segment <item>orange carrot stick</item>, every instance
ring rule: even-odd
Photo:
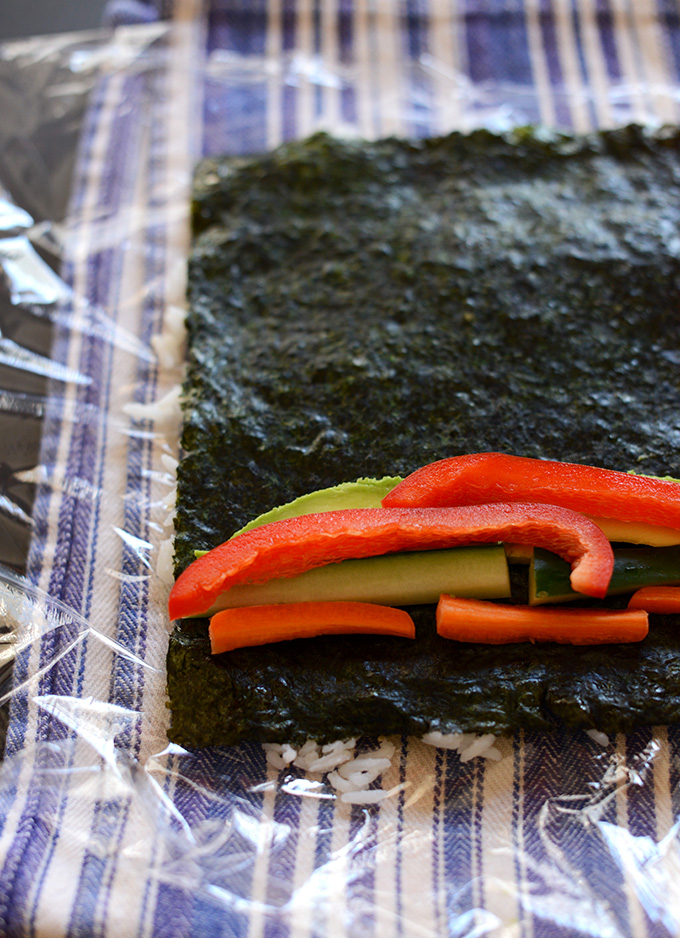
[[[217,654],[238,648],[301,638],[315,637],[320,635],[368,633],[415,638],[415,627],[411,616],[401,609],[369,603],[312,601],[295,603],[232,608],[217,613],[211,618],[209,629],[212,653]]]
[[[648,616],[644,610],[622,610],[515,606],[471,599],[462,599],[442,594],[436,612],[437,632],[445,638],[459,641],[495,644],[522,642],[550,641],[565,644],[583,645],[642,641],[648,633]]]
[[[669,614],[680,612],[680,587],[664,586],[653,586],[642,588],[633,593],[628,604],[628,609],[642,609],[650,613]]]

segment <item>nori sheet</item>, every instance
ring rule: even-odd
[[[680,133],[673,127],[654,132],[634,126],[581,137],[529,128],[498,135],[483,131],[424,140],[340,141],[322,134],[251,159],[209,159],[197,169],[193,210],[195,244],[189,267],[189,356],[176,529],[176,570],[190,563],[193,548],[212,548],[255,515],[305,492],[358,477],[402,474],[442,456],[490,450],[679,476],[680,408]],[[463,646],[437,638],[432,609],[417,609],[418,640],[334,637],[244,650],[210,658],[204,620],[177,625],[167,654],[172,740],[189,747],[252,740],[328,739],[365,733],[470,730],[498,732],[563,724],[612,731],[680,719],[680,621],[655,618],[650,636],[641,645],[582,649],[551,645]]]

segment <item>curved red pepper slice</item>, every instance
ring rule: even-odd
[[[352,509],[325,512],[286,519],[256,528],[235,537],[198,559],[181,574],[171,591],[169,609],[170,619],[205,614],[220,593],[237,584],[265,582],[270,579],[295,576],[309,569],[350,558],[361,558],[400,551],[442,548],[465,544],[510,541],[527,543],[553,551],[572,564],[571,584],[574,590],[597,598],[605,595],[613,567],[613,554],[609,542],[598,527],[582,515],[554,506],[513,503],[447,508]]]
[[[514,501],[528,501],[557,505],[598,517],[645,523],[680,529],[680,484],[673,482],[577,464],[541,460],[498,453],[481,453],[440,460],[416,470],[395,487],[382,501],[384,507],[428,507]]]

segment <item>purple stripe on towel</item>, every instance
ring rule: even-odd
[[[524,801],[523,780],[524,758],[524,731],[518,731],[513,735],[512,748],[513,767],[511,832],[512,842],[512,866],[518,904],[518,938],[531,938],[531,923],[530,916],[523,906],[522,898],[527,890],[527,882],[525,877],[524,848]]]
[[[405,13],[403,24],[408,57],[416,62],[420,57],[428,52],[429,32],[429,18],[427,6],[427,0],[405,0]]]
[[[617,44],[619,37],[620,31],[615,21],[612,9],[612,0],[596,0],[595,7],[597,32],[608,81],[614,89],[614,95],[610,95],[610,106],[615,122],[624,124],[630,121],[633,107],[630,95],[630,89],[626,87],[621,61]]]
[[[375,934],[376,894],[375,869],[378,856],[378,828],[379,806],[367,807],[355,804],[351,809],[350,829],[348,841],[352,846],[348,875],[348,886],[346,902],[347,909],[346,914],[350,934],[371,936]]]
[[[266,0],[230,0],[226,4],[222,2],[213,2],[208,18],[208,34],[207,49],[209,54],[217,50],[225,50],[244,55],[263,55],[265,51],[265,44],[268,13]]]
[[[56,831],[66,803],[61,788],[66,782],[65,776],[59,785],[43,787],[39,774],[55,768],[55,758],[60,769],[68,768],[62,749],[52,752],[40,747],[35,755],[34,774],[38,779],[26,801],[18,830],[25,835],[16,837],[8,854],[1,877],[6,887],[0,903],[0,923],[22,920],[30,913],[26,906],[36,875],[45,871],[45,850],[52,852],[55,841],[37,835],[43,824]],[[94,545],[88,544],[93,524],[93,506],[88,502],[67,496],[60,506],[59,534],[49,592],[88,618],[92,582],[86,582],[85,571],[91,568],[87,562]],[[79,629],[63,625],[51,630],[40,642],[40,666],[46,668],[38,683],[38,694],[80,694],[86,644],[85,639],[62,658],[57,657],[67,649]],[[99,476],[95,457],[98,436],[90,426],[76,425],[68,458],[68,474],[70,478],[84,479],[95,488],[100,487],[103,462],[99,464]],[[110,351],[100,339],[87,336],[79,364],[80,372],[93,376],[93,383],[81,392],[87,403],[99,405],[105,413],[106,389],[100,388],[96,380],[102,373],[110,374],[105,363]],[[37,739],[58,742],[75,733],[43,709],[37,713]],[[102,281],[109,283],[110,252],[106,252]],[[99,509],[94,505],[94,518]]]
[[[129,120],[133,110],[124,104],[112,126],[111,151],[108,155],[121,170],[111,175],[116,176],[116,182],[107,187],[106,205],[118,202],[129,189],[131,179],[138,172],[134,156],[139,128],[135,120]],[[102,886],[106,884],[106,861],[97,854],[86,852],[83,859],[82,873],[72,912],[72,922],[76,935],[81,928],[86,931],[92,927],[93,918],[101,904],[99,897]],[[118,798],[107,802],[97,802],[92,823],[92,838],[94,842],[120,843],[124,829],[119,823],[120,804]],[[95,308],[101,303],[104,308],[118,309],[117,294],[123,258],[121,250],[114,250],[105,256],[110,267],[108,278],[96,278],[86,292],[88,296],[96,296]],[[113,374],[112,360],[115,349],[111,343],[107,343],[101,364],[86,372],[104,380],[102,400],[103,414],[107,413]],[[97,455],[98,474],[97,489],[102,490],[107,457],[105,444],[92,442],[92,449]],[[121,96],[121,102],[127,102],[145,92],[146,80],[128,83]],[[55,692],[68,694],[71,690],[70,681],[76,668],[67,670],[63,688],[54,687]],[[44,865],[44,875],[46,875],[56,846],[56,840],[51,843]],[[93,569],[97,537],[93,537],[88,564],[82,565]],[[92,529],[98,533],[99,523],[99,503],[96,503]],[[79,678],[84,678],[85,651],[78,670]],[[93,587],[91,577],[87,593],[88,611]],[[61,818],[66,805],[65,797],[61,805],[57,828],[61,823]],[[74,692],[77,697],[82,697],[82,686]],[[36,904],[32,918],[38,913]],[[142,626],[138,620],[137,631]]]
[[[654,773],[655,756],[658,748],[658,743],[651,728],[644,727],[630,733],[626,738],[626,760],[631,782],[627,789],[627,826],[632,837],[656,837],[656,815]]]
[[[673,73],[669,79],[677,83],[680,79],[680,12],[676,0],[656,0],[658,15],[664,39],[669,52],[669,66],[672,62]]]
[[[421,59],[429,53],[429,13],[427,0],[405,0],[404,15],[402,22],[402,35],[403,52],[407,59],[405,74],[407,85],[406,120],[407,134],[421,138],[431,135],[435,130],[434,91],[430,74],[423,69]]]
[[[435,752],[434,783],[433,782],[432,862],[433,906],[435,930],[436,935],[445,934],[445,926],[442,915],[442,905],[440,899],[444,891],[444,883],[442,879],[442,851],[444,836],[443,809],[445,790],[445,771],[446,751],[436,747]]]
[[[336,24],[340,64],[346,65],[351,64],[354,60],[354,50],[355,34],[354,17],[355,13],[354,6],[354,0],[338,0],[336,19]]]
[[[680,725],[676,725],[667,727],[668,740],[669,774],[671,801],[671,814],[673,819],[680,818]]]
[[[614,20],[610,0],[596,0],[596,16],[598,32],[608,76],[614,82],[620,81],[623,76],[616,43],[616,36],[617,30]]]
[[[85,179],[89,168],[88,159],[99,129],[102,95],[100,90],[94,92],[91,103],[85,114],[71,192],[71,200],[68,210],[68,218],[80,218],[84,210],[86,190]],[[37,585],[43,570],[48,532],[48,518],[53,492],[51,483],[42,483],[37,486],[33,510],[33,530],[27,567],[27,575],[33,584]],[[50,388],[50,399],[44,415],[41,442],[41,464],[52,467],[56,465],[60,439],[63,428],[63,387],[60,383]],[[67,367],[70,342],[70,331],[66,328],[55,324],[50,355],[52,360]],[[72,290],[74,271],[72,262],[65,261],[60,273],[61,279]],[[64,312],[73,316],[73,305],[70,299]],[[13,716],[12,723],[24,723]]]
[[[247,79],[233,66],[219,75],[219,70],[213,70],[204,87],[203,155],[224,154],[239,155],[263,152],[267,145],[266,123],[267,111],[267,81],[262,78],[258,81]],[[208,53],[216,58],[222,52],[243,56],[263,56],[266,50],[268,13],[266,0],[240,0],[224,5],[217,3],[209,15]]]
[[[503,94],[517,114],[520,122],[533,123],[539,120],[539,107],[536,95],[524,4],[515,0],[492,0],[482,6],[475,0],[466,0],[464,9],[468,67],[469,77],[475,85],[488,87],[487,95],[493,103],[500,104]]]
[[[622,872],[609,852],[598,826],[601,822],[617,823],[616,802],[613,796],[610,768],[616,761],[615,754],[597,744],[582,733],[571,733],[557,728],[551,733],[536,732],[525,734],[522,824],[524,852],[522,865],[526,871],[526,886],[522,891],[533,919],[531,933],[537,938],[554,938],[556,924],[548,900],[560,878],[567,877],[569,883],[581,882],[585,885],[581,895],[574,896],[570,911],[570,921],[587,921],[596,898],[610,921],[605,926],[613,933],[630,934]]]
[[[443,858],[444,881],[441,885],[443,889],[446,914],[449,923],[456,922],[459,916],[464,915],[471,909],[472,901],[468,888],[475,874],[473,859],[475,790],[480,770],[479,759],[462,763],[458,754],[448,750],[445,755],[445,770],[443,789],[442,831],[440,840]]]
[[[262,747],[255,744],[243,744],[237,747],[211,748],[170,758],[167,767],[176,779],[171,801],[189,832],[174,822],[168,825],[162,861],[157,873],[161,883],[156,900],[152,933],[155,938],[185,938],[189,935],[224,936],[230,938],[245,938],[248,931],[248,909],[252,894],[252,879],[259,843],[248,834],[257,828],[263,815],[263,794],[256,790],[267,778],[267,768]]]
[[[281,93],[282,125],[282,139],[286,141],[295,139],[298,135],[297,128],[297,106],[298,92],[293,83],[284,82]],[[281,9],[282,51],[285,55],[295,50],[297,39],[297,0],[282,0]],[[285,58],[284,59],[284,67],[286,67]]]
[[[143,550],[134,551],[125,543],[122,558],[122,581],[116,642],[137,658],[143,659],[146,648],[147,615],[150,559]],[[131,436],[128,443],[123,524],[124,531],[141,542],[147,538],[151,500],[151,471],[154,454],[151,440],[143,436]],[[114,740],[116,745],[131,762],[138,760],[141,743],[141,713],[145,682],[145,669],[127,655],[116,655],[109,690],[109,700],[115,705],[140,714],[140,718],[127,724]],[[97,910],[105,920],[118,867],[119,850],[111,850],[103,857],[86,853],[83,869],[88,866],[96,878],[97,888],[95,896],[90,895],[91,889],[79,888],[72,915],[72,926],[87,928]],[[166,121],[151,122],[150,158],[145,176],[149,218],[162,213],[165,202],[163,186],[168,148]],[[129,802],[118,797],[103,811],[98,804],[93,820],[90,837],[94,843],[106,842],[121,845],[129,818]],[[144,283],[152,285],[163,284],[167,261],[167,225],[160,223],[149,226],[145,234],[146,245]],[[147,290],[142,307],[138,336],[147,348],[161,326],[166,300],[161,286]],[[135,400],[142,403],[155,397],[157,373],[155,365],[139,359]],[[164,100],[164,71],[151,72],[152,100],[160,102]]]
[[[298,135],[297,110],[298,89],[290,85],[284,85],[281,96],[282,120],[282,140],[287,141],[296,139]]]
[[[0,902],[0,921],[8,924],[35,918],[36,908],[27,909],[29,893],[23,882],[30,878],[30,891],[35,893],[36,878],[42,882],[58,838],[57,833],[66,804],[63,790],[69,775],[56,776],[51,784],[45,784],[44,772],[68,770],[73,755],[65,745],[54,748],[38,746],[34,755],[34,780],[17,829],[24,834],[16,837],[8,853],[2,877],[6,887]],[[60,507],[60,530],[50,580],[50,594],[61,599],[88,618],[93,583],[85,576],[96,551],[96,537],[91,538],[92,530],[96,531],[99,506],[97,502],[65,496]],[[106,453],[98,449],[98,423],[74,425],[66,469],[68,477],[85,481],[95,491],[101,489]],[[80,391],[80,399],[103,415],[107,409],[112,345],[89,333],[84,339],[78,369],[91,377],[92,383]],[[81,696],[86,642],[82,640],[73,650],[50,666],[40,678],[37,693]],[[87,295],[95,309],[99,308],[111,285],[120,282],[114,275],[113,252],[105,251],[100,256],[101,264],[88,263]],[[63,625],[44,636],[40,644],[41,664],[48,664],[65,649],[80,629]],[[37,739],[61,743],[75,732],[44,711],[37,714]],[[99,192],[98,210],[100,219],[117,212],[124,192],[123,180],[109,181]],[[133,121],[130,109],[126,109],[114,124],[111,138],[114,146],[123,147]],[[47,825],[54,835],[48,839],[30,835],[32,830],[38,831],[42,825]],[[104,81],[100,93],[102,102],[108,85]]]
[[[297,0],[282,0],[281,8],[282,48],[284,52],[290,52],[295,49],[297,38]]]
[[[318,61],[323,54],[322,33],[322,17],[320,0],[313,0],[312,9],[312,37],[313,49],[312,56]],[[323,77],[320,81],[312,81],[313,105],[314,118],[319,119],[323,112],[325,87]],[[326,67],[330,67],[330,63],[326,63]]]
[[[318,875],[316,871],[322,871],[332,860],[333,825],[337,808],[335,798],[319,798],[315,828],[314,863],[314,875]],[[328,922],[327,908],[326,904],[321,898],[321,890],[319,890],[319,901],[315,902],[310,910],[311,923],[310,934],[315,938],[326,934]]]
[[[403,921],[403,893],[411,888],[411,882],[405,881],[402,868],[403,864],[403,856],[402,843],[404,839],[406,827],[404,813],[404,809],[406,794],[403,788],[397,795],[397,827],[396,834],[397,844],[396,857],[395,910],[399,924]],[[399,754],[399,784],[403,786],[406,781],[406,771],[409,748],[409,740],[408,736],[402,736]],[[400,927],[399,934],[403,934],[405,929]],[[407,931],[408,923],[404,922]]]
[[[571,16],[575,39],[575,50],[579,65],[580,76],[583,80],[585,86],[588,86],[589,73],[588,64],[583,43],[581,19],[576,9],[572,5]],[[596,127],[598,123],[596,109],[592,94],[589,94],[586,103],[588,110],[588,117],[590,126]]]
[[[568,102],[568,97],[565,92],[565,82],[560,59],[555,19],[553,14],[551,0],[541,0],[540,12],[541,37],[550,85],[553,93],[555,118],[559,126],[567,128],[572,126],[572,120]]]
[[[338,58],[341,66],[345,67],[353,65],[355,60],[354,0],[338,0],[335,25],[338,44]],[[355,83],[341,76],[342,85],[340,91],[340,112],[342,120],[346,123],[354,125],[358,119],[357,97]]]
[[[262,152],[267,148],[266,115],[268,92],[265,81],[251,84],[226,79],[222,81],[210,80],[206,81],[204,104],[204,155],[226,154],[231,155],[248,155]]]
[[[294,897],[293,888],[300,835],[300,814],[302,807],[302,798],[289,795],[285,790],[277,793],[274,803],[273,823],[279,833],[278,837],[272,838],[267,873],[266,896],[265,900],[267,911],[264,929],[264,938],[287,938],[291,934],[289,919],[286,907]],[[294,769],[286,774],[292,775],[296,773]]]

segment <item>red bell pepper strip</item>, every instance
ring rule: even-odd
[[[383,507],[429,507],[497,502],[526,501],[558,505],[596,517],[642,522],[680,529],[680,483],[576,464],[548,461],[499,453],[481,453],[440,460],[415,470],[382,499]]]
[[[237,584],[265,582],[270,579],[295,576],[310,569],[346,559],[368,557],[400,551],[442,548],[465,544],[510,541],[529,543],[553,551],[572,564],[571,585],[574,590],[596,597],[605,596],[613,567],[613,553],[607,539],[598,527],[582,515],[554,506],[514,503],[433,509],[348,509],[305,515],[268,524],[238,535],[198,559],[180,575],[169,596],[170,619],[206,614],[220,593]]]

